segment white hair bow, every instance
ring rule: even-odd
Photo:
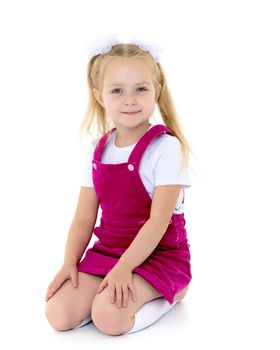
[[[110,51],[114,45],[118,44],[119,42],[114,36],[108,35],[106,36],[99,36],[99,38],[94,41],[88,42],[85,50],[88,56],[89,61],[93,56],[106,53]]]
[[[101,36],[96,40],[92,42],[88,42],[87,45],[86,51],[89,60],[94,56],[100,54],[104,54],[110,51],[114,45],[120,43],[114,36],[108,35],[106,36]],[[134,44],[141,48],[142,50],[147,51],[151,54],[158,64],[160,60],[160,52],[163,51],[161,46],[151,41],[147,41],[133,37],[128,43]]]
[[[131,38],[130,43],[134,44],[141,48],[142,50],[147,51],[151,54],[156,62],[159,63],[160,59],[160,52],[163,52],[163,50],[161,46],[160,45],[156,43],[151,41],[143,40],[139,38],[133,37],[135,38]]]

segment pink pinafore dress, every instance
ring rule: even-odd
[[[158,124],[152,127],[138,140],[129,157],[128,162],[113,164],[106,164],[101,162],[101,157],[108,138],[109,131],[101,137],[95,148],[92,163],[92,175],[94,187],[102,210],[102,214],[99,226],[94,227],[93,232],[97,238],[92,247],[86,250],[86,254],[78,264],[78,271],[96,275],[106,276],[129,246],[143,225],[149,218],[152,200],[141,179],[139,172],[139,167],[143,154],[152,140],[163,133],[167,133],[175,137],[172,131],[164,125]],[[173,213],[168,228],[156,248],[146,260],[132,271],[147,280],[153,287],[157,289],[168,302],[172,305],[175,294],[188,285],[192,277],[191,273],[190,254],[185,224],[184,213],[178,214]]]

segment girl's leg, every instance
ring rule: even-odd
[[[137,274],[133,272],[133,282],[134,282],[137,294],[137,301],[135,302],[131,300],[131,294],[129,298],[127,307],[117,308],[116,303],[112,304],[109,299],[108,290],[108,286],[99,294],[95,296],[92,304],[91,317],[96,327],[102,332],[109,335],[119,335],[128,332],[133,326],[135,322],[135,314],[144,304],[151,300],[158,298],[162,296],[152,285],[143,278]]]
[[[135,273],[133,273],[133,279],[137,293],[137,301],[133,302],[130,296],[127,308],[117,308],[116,304],[111,304],[109,298],[107,286],[100,294],[95,296],[92,305],[91,317],[96,327],[102,332],[109,335],[119,335],[127,333],[132,333],[144,328],[153,323],[172,308],[175,304],[184,298],[187,288],[184,289],[177,294],[174,299],[174,302],[171,306],[154,287],[142,277]]]
[[[158,320],[162,316],[169,311],[179,302],[183,299],[186,294],[188,287],[186,287],[175,295],[173,304],[169,304],[165,298],[161,297],[150,301],[144,304],[137,312],[135,316],[135,322],[133,326],[126,334],[137,332],[149,326]]]
[[[66,280],[57,292],[50,298],[46,304],[46,316],[49,322],[54,329],[60,331],[64,331],[72,329],[80,325],[84,320],[89,318],[91,314],[91,305],[99,285],[102,281],[104,277],[87,274],[82,272],[78,272],[78,287],[74,288],[70,279]]]

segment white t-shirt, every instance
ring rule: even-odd
[[[149,195],[152,198],[153,191],[155,186],[175,184],[181,184],[183,188],[180,193],[176,206],[172,213],[179,214],[184,212],[184,203],[182,203],[185,189],[191,186],[189,176],[188,170],[185,166],[181,172],[182,155],[179,140],[174,136],[164,133],[155,138],[151,141],[143,154],[140,162],[139,173],[143,183]],[[128,162],[128,159],[133,149],[137,142],[127,147],[119,147],[115,146],[116,129],[109,138],[101,156],[101,162],[107,164],[114,164]],[[88,187],[93,187],[92,172],[92,161],[94,151],[97,141],[91,144],[85,152],[82,161],[81,186]],[[152,124],[149,129],[153,126]]]

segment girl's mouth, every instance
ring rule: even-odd
[[[122,112],[123,114],[132,115],[139,113],[141,111],[133,111],[129,112]]]

